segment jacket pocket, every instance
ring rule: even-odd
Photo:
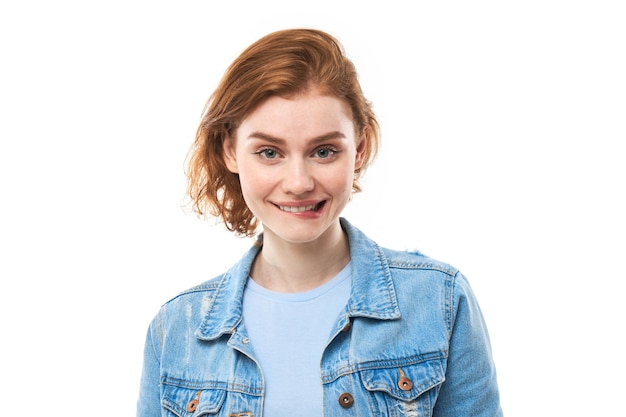
[[[374,400],[369,403],[375,410],[383,415],[385,410],[391,416],[400,411],[399,415],[426,416],[430,415],[438,394],[438,389],[445,379],[445,375],[441,358],[409,365],[368,369],[360,372],[363,385]]]
[[[222,407],[226,394],[226,390],[220,389],[207,389],[190,387],[172,384],[165,382],[163,386],[162,406],[173,416],[180,417],[193,417],[217,415]]]

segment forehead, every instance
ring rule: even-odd
[[[315,136],[331,130],[354,134],[354,126],[351,109],[345,101],[334,96],[320,93],[316,90],[309,90],[304,93],[291,96],[272,96],[262,103],[244,119],[237,130],[237,136],[246,136],[251,131],[261,130],[265,133],[282,137],[282,135],[292,136],[311,135]]]

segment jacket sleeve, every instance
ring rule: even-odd
[[[156,324],[156,318],[149,327],[144,348],[143,366],[140,384],[140,390],[137,405],[137,417],[157,417],[161,416],[160,384],[160,355],[157,353],[160,352],[160,345],[157,338]]]
[[[457,273],[452,288],[450,304],[449,338],[449,355],[447,361],[446,376],[440,390],[433,414],[434,417],[454,416],[459,417],[502,417],[502,413],[497,382],[495,366],[493,361],[488,331],[480,308],[467,280],[461,273]]]

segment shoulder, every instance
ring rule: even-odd
[[[221,274],[208,280],[179,292],[162,304],[161,309],[169,309],[183,305],[187,305],[214,297],[219,291],[224,279],[225,274]]]
[[[156,322],[175,321],[182,319],[187,319],[191,312],[198,314],[207,307],[219,292],[220,284],[223,281],[224,273],[197,285],[179,292],[163,303],[158,310],[155,318]]]
[[[387,260],[388,266],[391,269],[413,271],[436,271],[446,276],[453,277],[459,273],[458,269],[449,264],[432,258],[425,255],[421,252],[416,250],[405,250],[405,251],[386,248],[381,248]]]
[[[431,291],[443,293],[450,304],[454,309],[465,300],[476,303],[472,287],[467,277],[457,268],[447,263],[431,258],[416,250],[404,251],[382,248],[383,252],[387,258],[388,267],[394,283],[398,290],[414,294],[418,291]]]
[[[455,298],[467,295],[471,295],[472,291],[471,286],[468,280],[459,269],[450,264],[430,257],[417,250],[397,250],[386,248],[380,248],[385,256],[390,273],[395,284],[401,287],[405,285],[411,287],[419,286],[423,288],[425,286],[429,287],[436,286],[442,288],[444,292]]]
[[[164,305],[170,304],[176,302],[181,299],[187,299],[195,297],[213,293],[218,290],[222,281],[224,274],[219,275],[199,284],[192,287],[184,290],[180,292],[165,302]]]
[[[417,250],[403,250],[393,249],[380,245],[346,220],[342,219],[342,227],[347,231],[350,242],[353,259],[357,265],[357,272],[365,274],[374,274],[381,269],[394,283],[401,282],[407,282],[413,285],[428,285],[428,283],[451,286],[449,283],[454,281],[459,274],[458,269],[447,263],[432,258]]]

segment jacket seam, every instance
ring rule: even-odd
[[[454,276],[458,271],[452,267],[439,265],[435,263],[421,263],[405,262],[389,261],[389,267],[397,269],[408,269],[431,270],[441,272],[449,276]]]
[[[412,366],[431,361],[443,360],[448,357],[448,353],[443,351],[436,351],[431,353],[407,358],[403,358],[396,360],[384,360],[364,362],[353,365],[344,366],[328,374],[322,375],[322,379],[323,383],[329,383],[343,376],[358,372],[380,369],[394,368],[400,366]]]
[[[173,378],[166,375],[162,375],[160,383],[185,389],[196,389],[201,390],[214,389],[241,393],[249,395],[259,396],[263,394],[263,388],[256,388],[250,385],[227,383],[220,381],[191,381],[178,378]]]
[[[446,284],[445,288],[448,293],[446,299],[446,303],[445,307],[446,309],[445,313],[447,329],[448,333],[448,339],[449,341],[452,335],[454,311],[455,307],[454,297],[456,285],[456,279],[458,275],[458,270],[455,275],[451,276],[446,280]]]

